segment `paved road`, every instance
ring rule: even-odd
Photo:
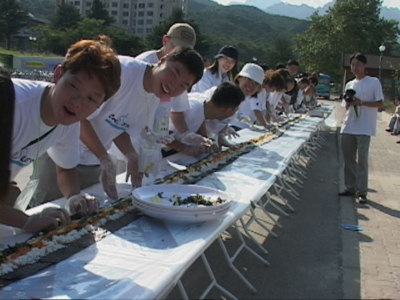
[[[342,159],[339,149],[338,129],[330,133],[327,141],[316,162],[310,164],[303,190],[300,190],[301,202],[288,198],[297,211],[288,218],[283,217],[279,219],[285,229],[273,228],[279,236],[275,239],[256,226],[251,228],[259,241],[269,250],[269,254],[263,256],[272,264],[268,267],[261,264],[255,257],[244,251],[238,256],[235,264],[257,289],[259,293],[253,294],[228,267],[218,244],[214,243],[206,252],[219,283],[241,299],[384,299],[400,299],[400,288],[398,279],[400,275],[400,201],[400,145],[395,143],[396,139],[385,132],[389,117],[385,112],[378,117],[378,135],[372,139],[370,155],[370,201],[368,205],[359,205],[351,198],[341,198],[336,195],[343,187]],[[199,259],[182,277],[190,299],[199,297],[202,289],[210,282]],[[236,250],[238,240],[234,235],[233,229],[228,231],[234,239],[227,239],[226,244],[231,254]],[[339,224],[358,224],[365,229],[361,232],[343,230]],[[345,114],[337,101],[330,101],[327,103],[338,105],[336,113],[339,127]],[[214,288],[207,297],[211,299],[225,298],[223,294]],[[167,299],[176,299],[181,298],[179,291],[175,288]]]

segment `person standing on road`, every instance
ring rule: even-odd
[[[347,83],[345,89],[347,95],[349,91],[355,92],[353,97],[344,97],[342,104],[347,110],[346,115],[341,131],[341,141],[344,160],[344,178],[346,189],[338,194],[340,196],[356,196],[359,203],[367,203],[368,175],[368,155],[371,136],[376,135],[376,126],[378,109],[382,107],[384,98],[380,81],[376,78],[368,76],[364,73],[368,62],[366,56],[360,53],[356,53],[350,57],[351,72],[355,75],[355,79]]]

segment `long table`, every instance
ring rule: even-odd
[[[143,216],[97,243],[76,254],[29,277],[13,283],[3,289],[0,294],[2,299],[34,298],[55,299],[159,299],[168,294],[191,264],[218,238],[223,231],[235,222],[250,209],[252,201],[257,202],[270,188],[274,183],[277,175],[284,170],[290,158],[307,140],[324,119],[311,117],[306,117],[288,130],[280,137],[242,156],[222,169],[200,180],[196,185],[215,188],[227,192],[233,201],[230,211],[222,218],[207,222],[194,224],[172,224]],[[238,142],[256,137],[261,134],[247,129],[240,131]],[[130,187],[124,183],[125,173],[117,177],[120,193],[130,193]],[[2,239],[2,243],[11,243],[26,239],[27,234],[18,234]],[[167,158],[183,165],[191,162],[191,158],[178,154]],[[87,192],[104,198],[100,184],[87,189]],[[38,210],[51,205],[62,205],[65,199],[61,199],[32,210]],[[166,162],[161,169],[165,173],[175,171]]]

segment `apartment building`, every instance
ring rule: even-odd
[[[114,18],[115,24],[124,29],[129,34],[134,34],[142,37],[153,31],[153,28],[169,18],[175,8],[180,8],[187,14],[188,0],[102,0],[106,9],[109,11],[109,15]],[[90,13],[91,7],[93,0],[66,0],[67,3],[71,3],[74,7],[78,9],[81,15],[85,16]]]

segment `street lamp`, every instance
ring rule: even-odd
[[[37,38],[38,37],[30,36],[29,35],[29,39],[31,42],[31,54],[33,54],[33,47],[34,49],[33,45],[35,45],[32,43],[36,42]]]
[[[380,54],[379,65],[379,79],[382,85],[381,75],[382,63],[383,53],[386,49],[386,46],[382,43],[379,47]]]

